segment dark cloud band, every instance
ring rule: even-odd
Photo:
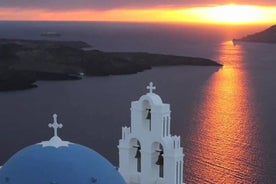
[[[198,6],[202,6],[208,4],[224,4],[230,2],[225,0],[0,0],[0,7],[15,8],[34,8],[56,10],[64,10],[83,9],[106,10],[110,9],[125,8],[141,8],[166,7],[181,7]],[[270,5],[275,5],[276,7],[276,2],[273,3],[271,0],[239,0],[239,4],[247,4]]]

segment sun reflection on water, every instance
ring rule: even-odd
[[[257,161],[253,153],[255,149],[258,145],[254,140],[255,131],[254,126],[256,119],[254,109],[252,105],[253,98],[250,90],[248,78],[246,70],[241,69],[243,60],[243,51],[241,46],[234,46],[229,43],[221,44],[218,60],[224,63],[224,67],[212,76],[208,81],[203,90],[199,105],[196,110],[194,120],[195,124],[195,131],[191,133],[191,138],[193,145],[187,154],[192,158],[193,162],[189,164],[189,159],[185,167],[188,167],[185,180],[190,183],[257,183],[258,173],[256,173]]]

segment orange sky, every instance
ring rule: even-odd
[[[228,5],[223,6],[209,6],[201,7],[179,8],[175,9],[165,8],[137,9],[119,9],[121,8],[106,10],[91,10],[87,9],[64,11],[66,10],[53,11],[44,9],[32,8],[0,8],[0,20],[41,20],[60,21],[58,20],[67,21],[113,21],[136,22],[172,22],[195,23],[220,24],[276,24],[276,6],[262,6]]]

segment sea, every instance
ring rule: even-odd
[[[58,132],[60,137],[64,140],[82,144],[95,150],[104,156],[117,167],[118,165],[118,141],[121,137],[121,126],[130,126],[130,102],[134,101],[147,92],[146,86],[152,81],[156,87],[155,93],[161,96],[163,102],[171,104],[171,134],[181,135],[181,144],[184,149],[184,181],[188,184],[276,184],[276,44],[256,43],[239,43],[235,45],[231,42],[232,38],[237,38],[263,30],[271,25],[253,26],[214,26],[200,25],[147,23],[97,22],[14,22],[0,21],[0,38],[47,40],[78,40],[87,42],[95,49],[114,52],[118,51],[145,52],[209,58],[221,63],[224,67],[196,66],[180,66],[158,67],[135,74],[97,77],[85,77],[81,80],[75,81],[37,81],[38,88],[19,91],[0,92],[0,165],[2,165],[15,153],[26,146],[50,139],[53,134],[52,130],[48,128],[48,124],[52,122],[52,114],[58,113],[58,122],[63,124],[63,128]],[[62,36],[53,38],[42,37],[40,33],[48,31],[58,32]]]

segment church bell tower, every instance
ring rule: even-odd
[[[170,104],[164,104],[159,96],[152,91],[156,89],[151,82],[147,88],[150,92],[140,97],[139,101],[133,101],[131,104],[131,127],[122,127],[122,137],[119,141],[118,150],[119,148],[119,171],[128,184],[184,184],[183,181],[183,149],[180,144],[180,136],[172,136],[170,132],[171,117],[170,116]]]

